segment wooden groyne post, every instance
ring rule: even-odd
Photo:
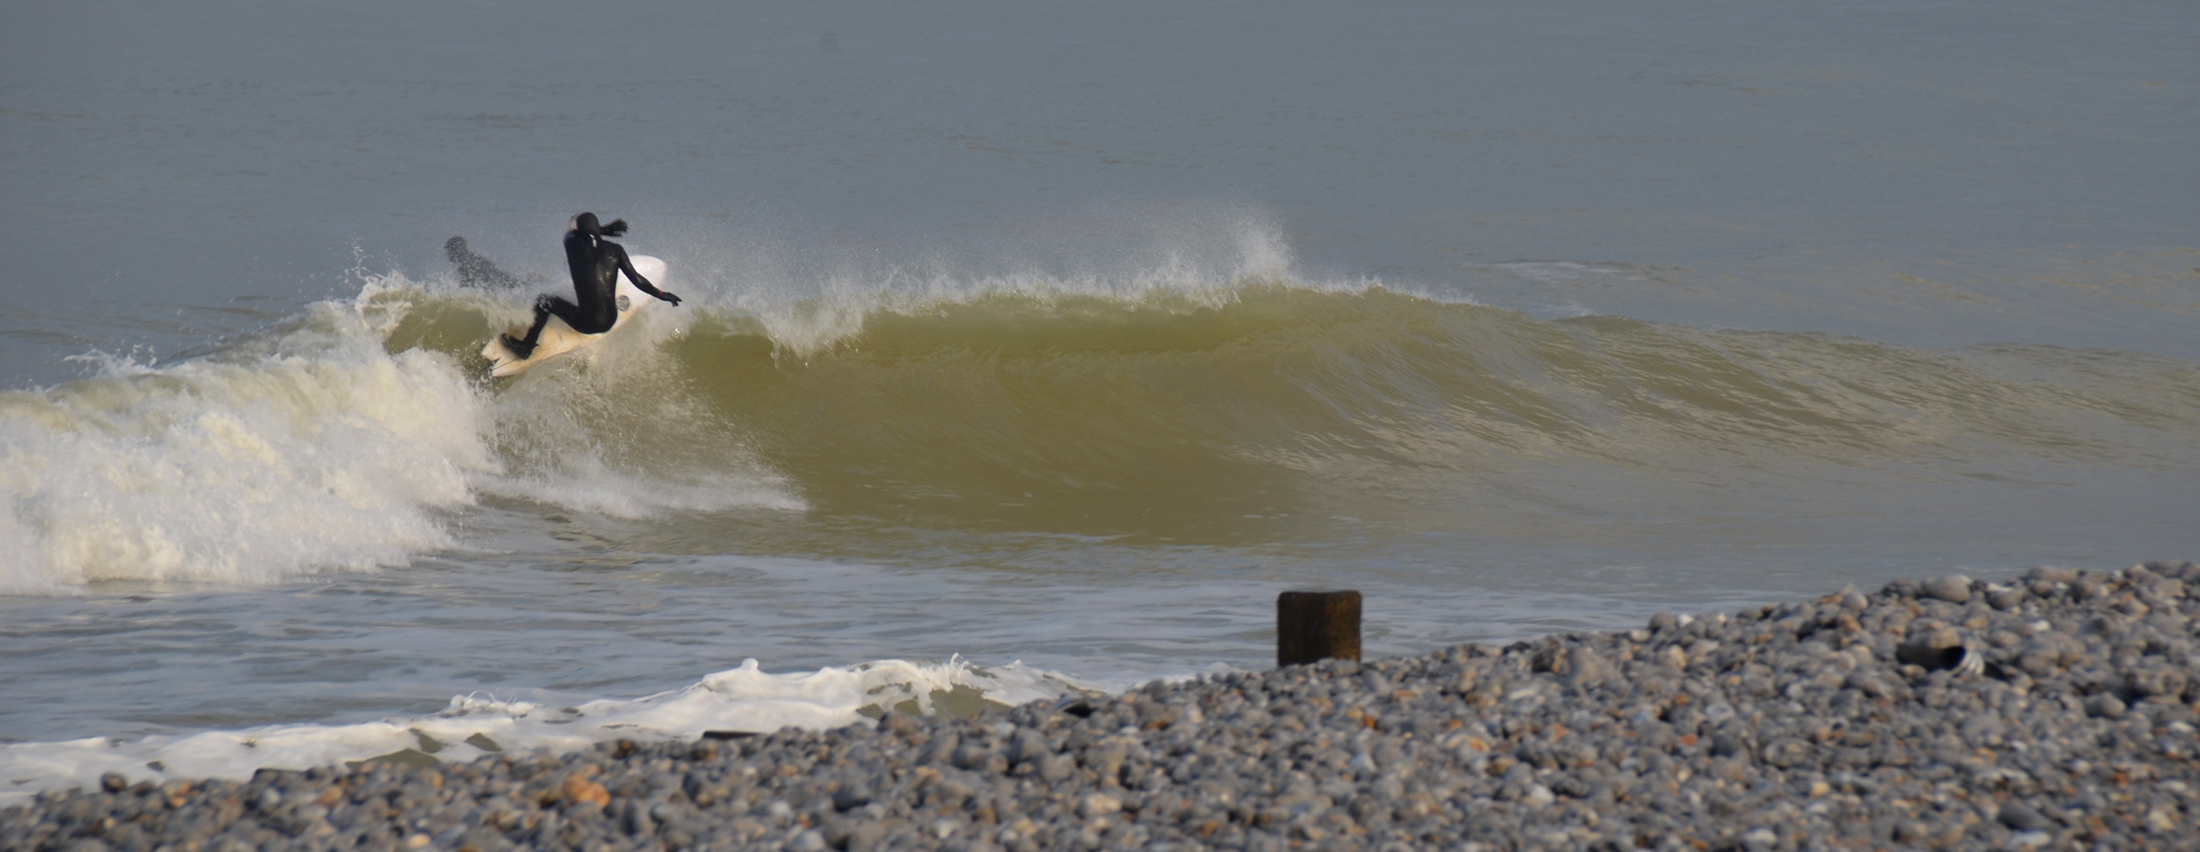
[[[1277,658],[1279,667],[1304,664],[1332,658],[1359,661],[1361,654],[1360,632],[1362,603],[1361,593],[1350,590],[1332,591],[1284,591],[1277,598]]]

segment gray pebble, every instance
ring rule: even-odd
[[[1967,602],[1970,596],[1970,580],[1962,575],[1951,575],[1926,580],[1921,583],[1921,591],[1926,596],[1953,603],[1960,604]]]
[[[2055,827],[2055,823],[2021,802],[2011,802],[2001,806],[1996,820],[2014,831],[2022,832],[2045,831]]]

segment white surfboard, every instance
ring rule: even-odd
[[[491,362],[491,376],[500,378],[517,375],[544,361],[586,346],[622,327],[640,306],[655,299],[637,288],[622,272],[616,285],[617,318],[612,329],[598,334],[579,333],[555,315],[549,318],[530,357],[520,358],[503,344],[500,336],[493,336],[480,353]],[[629,259],[635,270],[662,290],[665,286],[666,263],[659,258],[643,255],[632,255]],[[509,326],[504,332],[516,338],[524,338],[530,323]]]

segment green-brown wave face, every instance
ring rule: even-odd
[[[732,481],[779,490],[807,524],[859,529],[1020,532],[1221,545],[1440,531],[1539,541],[1590,541],[1682,514],[1708,524],[1768,511],[1808,512],[1905,499],[1904,487],[2045,481],[2077,467],[2189,472],[2200,463],[2200,367],[2185,361],[2021,345],[1932,351],[1812,334],[1695,330],[1599,316],[1549,320],[1469,303],[1441,302],[1375,287],[1316,287],[1289,280],[1245,279],[1223,287],[1122,297],[1030,292],[850,304],[802,303],[770,316],[727,310],[656,311],[654,338],[499,386],[499,449],[515,468],[551,463],[564,445],[585,440],[604,460],[661,483]],[[478,368],[472,348],[512,307],[439,295],[418,303],[387,338],[392,349],[426,345]],[[752,539],[771,524],[744,512],[702,513],[679,535],[701,548],[720,535]],[[832,334],[792,334],[829,314]]]

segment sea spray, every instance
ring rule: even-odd
[[[389,354],[347,306],[327,302],[259,344],[209,358],[156,367],[118,361],[95,377],[51,388],[0,393],[0,485],[14,525],[10,538],[30,540],[28,558],[7,561],[0,591],[33,591],[100,580],[259,583],[300,571],[390,564],[449,540],[430,512],[469,503],[468,474],[494,470],[480,398],[445,354],[416,349]]]
[[[1276,282],[1307,290],[1355,293],[1376,283],[1358,278],[1321,279],[1299,274],[1287,237],[1264,216],[1241,210],[1210,221],[1141,210],[1149,222],[1101,252],[1084,245],[1092,236],[1055,234],[1003,250],[1002,258],[1036,257],[1028,261],[937,257],[843,258],[816,268],[786,261],[774,250],[750,246],[748,255],[721,263],[704,292],[723,294],[707,300],[708,312],[739,319],[739,325],[769,339],[776,357],[800,364],[860,340],[871,321],[899,316],[920,317],[961,306],[1008,302],[1030,304],[1075,314],[1082,305],[1101,304],[1167,311],[1214,310],[1236,303],[1238,290],[1249,283]],[[724,252],[723,246],[702,243],[694,249],[707,257]],[[1054,244],[1067,241],[1082,247],[1073,249]]]
[[[518,382],[488,382],[469,350],[497,321],[525,317],[525,298],[354,269],[360,290],[352,299],[318,303],[277,327],[231,341],[198,358],[165,365],[94,353],[95,376],[51,387],[0,393],[0,537],[0,593],[58,594],[98,581],[264,584],[302,573],[402,564],[416,554],[455,544],[449,514],[492,494],[618,517],[645,517],[662,510],[707,511],[747,506],[796,511],[804,505],[747,451],[739,429],[689,404],[678,386],[686,373],[652,354],[685,329],[677,320],[658,321]]]

